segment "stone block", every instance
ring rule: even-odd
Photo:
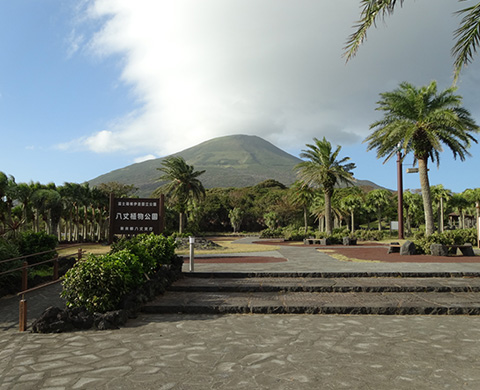
[[[343,237],[343,245],[347,245],[347,246],[351,245],[355,245],[357,244],[357,240],[353,238],[347,237]]]
[[[416,253],[416,248],[413,242],[407,240],[401,247],[400,250],[400,255],[415,255]]]
[[[460,247],[460,249],[463,255],[466,256],[475,256],[475,254],[472,245],[469,243],[467,243],[462,246],[464,247]]]
[[[448,256],[448,250],[446,246],[442,244],[431,244],[430,249],[432,257],[433,256]]]

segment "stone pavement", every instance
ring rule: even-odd
[[[270,389],[476,389],[480,389],[480,317],[469,316],[285,315],[239,315],[141,314],[136,320],[130,320],[125,328],[113,331],[86,331],[63,334],[45,334],[19,333],[12,324],[18,313],[18,300],[13,304],[8,298],[0,301],[0,389]],[[261,264],[197,264],[195,271],[318,272],[480,272],[480,264],[413,264],[353,263],[338,261],[311,248],[283,247],[275,251],[255,255],[287,257],[288,262]],[[28,297],[30,315],[33,301],[47,303],[57,295],[59,286],[55,285],[40,293]]]

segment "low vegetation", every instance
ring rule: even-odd
[[[124,239],[113,245],[110,253],[103,255],[95,255],[91,254],[83,261],[77,263],[66,274],[64,278],[62,296],[67,302],[67,307],[84,307],[91,312],[104,312],[116,309],[123,297],[134,289],[139,287],[158,271],[162,266],[171,264],[175,256],[175,241],[171,238],[151,234],[149,235],[139,235],[130,240]]]

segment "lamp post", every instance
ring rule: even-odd
[[[398,239],[404,239],[404,235],[403,212],[403,181],[402,164],[401,143],[398,144],[397,159],[397,182],[398,204]]]

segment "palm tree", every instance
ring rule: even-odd
[[[302,207],[303,211],[304,221],[304,231],[306,235],[308,228],[308,209],[314,197],[315,193],[314,189],[305,185],[297,180],[290,188],[289,199],[292,205]]]
[[[371,191],[367,195],[367,203],[376,211],[378,223],[378,230],[381,231],[382,229],[382,224],[381,224],[385,208],[392,203],[393,197],[392,199],[393,194],[389,191],[385,189],[376,189]]]
[[[426,229],[426,235],[432,234],[434,225],[428,173],[428,158],[439,165],[439,153],[443,151],[442,144],[446,145],[453,153],[454,158],[459,157],[463,162],[469,154],[467,149],[471,146],[471,141],[477,142],[470,132],[478,132],[479,128],[468,111],[461,106],[462,98],[454,93],[457,88],[451,87],[438,94],[436,81],[432,81],[429,85],[417,88],[406,82],[401,83],[399,87],[392,92],[382,93],[377,110],[385,112],[383,119],[373,123],[370,128],[376,130],[363,141],[368,143],[368,150],[376,149],[378,158],[386,157],[385,162],[398,153],[399,149],[404,150],[403,156],[413,151],[415,162],[418,161],[419,175],[424,206]]]
[[[314,144],[307,144],[308,149],[301,152],[300,157],[308,159],[308,161],[303,161],[296,166],[298,177],[306,186],[313,187],[317,186],[323,189],[325,201],[325,210],[326,230],[327,234],[332,235],[332,216],[331,199],[336,185],[341,183],[352,184],[353,176],[351,172],[355,167],[355,163],[345,163],[351,158],[345,157],[337,161],[342,146],[337,146],[336,150],[332,152],[332,145],[324,136],[323,140],[314,139]]]
[[[463,194],[465,197],[470,203],[475,205],[476,211],[476,216],[477,224],[480,217],[480,188],[477,188],[473,189],[468,189],[463,192]]]
[[[343,195],[341,198],[340,202],[343,208],[350,213],[351,231],[353,234],[355,230],[355,214],[356,210],[360,209],[364,201],[364,194],[362,190],[358,187],[352,187],[348,188],[344,188]]]
[[[448,200],[452,195],[451,190],[445,189],[440,183],[439,185],[433,186],[430,189],[433,199],[438,204],[439,208],[438,219],[439,222],[438,227],[439,232],[444,232],[444,202]]]
[[[187,208],[189,197],[199,200],[205,196],[205,190],[201,181],[197,178],[206,171],[195,171],[193,165],[188,165],[182,157],[178,156],[171,156],[162,161],[162,168],[156,168],[165,174],[159,178],[159,181],[168,181],[165,185],[155,190],[154,194],[164,193],[176,205],[179,212],[179,233],[183,233],[183,226],[184,214]]]
[[[464,229],[465,227],[465,210],[469,207],[470,203],[467,199],[463,194],[455,193],[451,198],[450,205],[459,212],[459,228]]]
[[[417,193],[413,193],[408,190],[403,193],[403,205],[405,209],[406,220],[408,235],[410,236],[412,233],[411,227],[413,219],[419,219],[416,215],[423,213],[422,203],[422,199],[421,195]]]
[[[454,63],[455,81],[456,81],[462,68],[471,62],[480,40],[480,3],[459,10],[456,14],[463,15],[459,28],[454,33],[454,38],[457,39],[452,50],[452,54],[454,57]],[[404,0],[360,0],[363,7],[361,14],[361,20],[355,25],[356,31],[349,36],[345,48],[345,56],[348,62],[357,52],[360,46],[366,39],[368,29],[372,26],[376,26],[378,20],[383,19],[394,12],[396,5],[402,6]]]

